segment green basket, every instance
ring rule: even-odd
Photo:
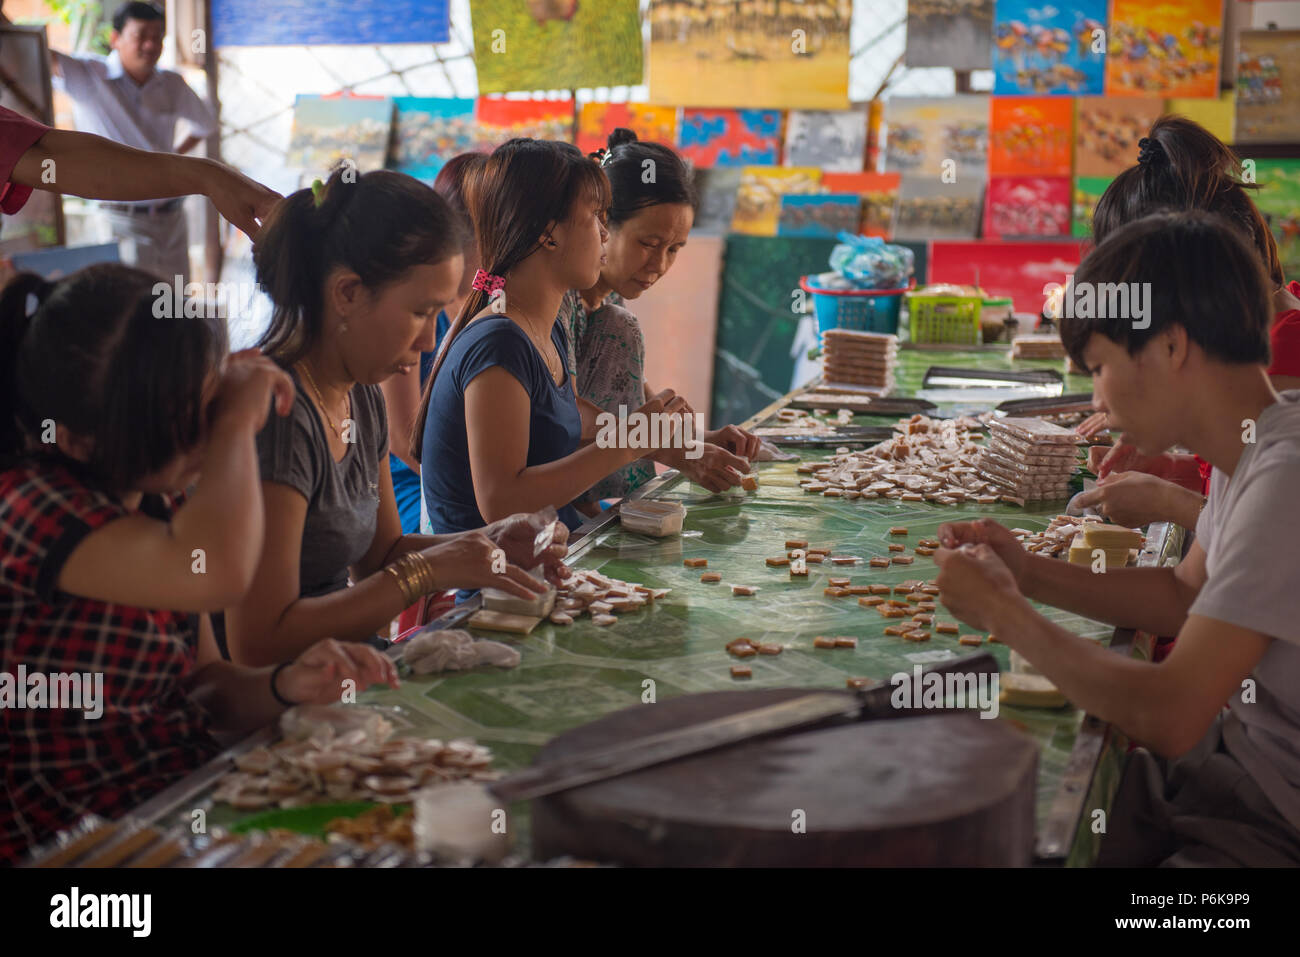
[[[908,303],[910,339],[913,344],[940,344],[979,345],[982,341],[980,316],[983,299],[979,296],[924,295],[910,295],[906,297]]]

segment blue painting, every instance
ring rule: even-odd
[[[753,166],[772,166],[779,164],[782,138],[782,112],[777,110],[742,109],[688,109],[683,110],[678,135],[678,150],[698,168]]]
[[[861,214],[861,197],[855,194],[834,194],[812,195],[787,194],[782,196],[777,235],[828,238],[835,238],[842,232],[858,233]]]
[[[390,0],[382,4],[369,0],[276,0],[272,6],[261,0],[212,0],[213,45],[217,47],[240,46],[377,44],[434,44],[449,42],[449,0]]]
[[[997,0],[994,17],[992,58],[996,95],[1098,95],[1103,92],[1106,36],[1107,0],[1063,0],[1057,4],[1049,0]]]
[[[392,152],[389,167],[431,184],[446,161],[457,154],[474,150],[476,143],[475,99],[395,97],[394,104],[396,109]]]

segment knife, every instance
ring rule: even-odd
[[[612,778],[666,762],[771,735],[782,734],[820,724],[831,719],[864,720],[896,718],[931,713],[923,708],[900,709],[891,704],[896,686],[885,681],[869,689],[859,690],[852,699],[841,692],[816,691],[776,704],[752,709],[706,722],[641,737],[526,768],[487,785],[489,791],[505,802],[529,800]],[[959,673],[993,675],[1000,669],[992,654],[981,653],[934,664],[922,670],[922,675]]]

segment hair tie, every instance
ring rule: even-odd
[[[499,290],[504,289],[505,285],[505,280],[503,277],[491,274],[480,268],[476,273],[472,282],[472,289],[488,292],[489,296]]]
[[[605,148],[601,148],[589,154],[589,158],[597,162],[603,168],[609,165],[612,158],[612,150]]]
[[[320,208],[323,203],[324,199],[325,184],[321,179],[317,178],[312,182],[311,187],[315,208]]]
[[[1152,138],[1144,137],[1139,140],[1139,153],[1137,161],[1139,165],[1149,165],[1155,158],[1165,156],[1163,147],[1159,141]]]

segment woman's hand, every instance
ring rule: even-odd
[[[1096,412],[1084,419],[1075,429],[1077,433],[1086,438],[1091,438],[1109,428],[1107,413],[1103,412]]]
[[[989,631],[994,629],[993,618],[999,608],[1025,600],[1017,585],[1016,577],[993,547],[987,544],[965,544],[956,549],[940,548],[933,557],[940,570],[935,582],[940,590],[939,599],[958,619],[980,630]]]
[[[728,425],[720,429],[705,432],[703,438],[707,442],[720,447],[733,454],[752,462],[757,455],[761,446],[761,438],[734,425]]]
[[[341,701],[344,680],[354,681],[355,690],[362,690],[376,684],[384,684],[395,689],[399,686],[397,671],[393,661],[366,644],[341,642],[331,639],[324,639],[311,646],[276,676],[277,691],[284,699],[301,704],[329,704]]]
[[[271,398],[274,397],[276,410],[279,415],[288,415],[294,401],[294,386],[290,376],[257,349],[247,349],[230,355],[223,368],[212,412],[213,427],[247,428],[256,434],[266,422]]]
[[[683,454],[680,460],[672,463],[692,481],[715,493],[725,491],[740,484],[742,477],[750,471],[750,462],[714,444],[702,442],[697,446],[699,454],[695,455],[695,449],[690,450],[690,454]]]
[[[1187,490],[1176,484],[1139,470],[1110,474],[1098,480],[1096,487],[1079,495],[1074,503],[1081,507],[1094,506],[1109,521],[1131,528],[1137,528],[1155,521],[1173,521],[1185,527],[1194,527],[1196,514],[1200,511],[1201,498],[1197,493]]]
[[[482,529],[461,533],[437,545],[428,547],[421,552],[433,565],[435,583],[438,590],[450,588],[476,589],[488,587],[495,588],[520,598],[531,599],[548,590],[545,583],[509,561],[504,551]]]
[[[483,531],[504,553],[508,561],[523,568],[531,569],[539,564],[543,565],[546,578],[557,585],[568,577],[570,571],[563,561],[568,552],[567,545],[569,530],[562,521],[556,521],[552,544],[540,554],[534,553],[535,538],[546,522],[540,513],[518,513],[488,525]]]
[[[940,524],[937,533],[937,537],[943,549],[949,550],[958,549],[964,546],[986,546],[996,554],[1005,568],[1012,574],[1015,582],[1021,582],[1029,556],[1020,542],[1008,528],[991,519],[983,518],[969,522]]]

